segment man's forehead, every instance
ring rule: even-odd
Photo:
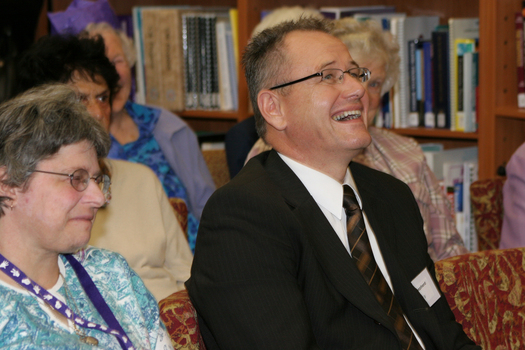
[[[286,36],[285,41],[285,45],[287,54],[293,63],[304,62],[311,66],[314,65],[319,69],[329,66],[332,64],[337,65],[344,64],[346,68],[346,65],[355,65],[352,59],[347,48],[341,40],[327,33],[319,31],[293,31]]]

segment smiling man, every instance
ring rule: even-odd
[[[343,42],[330,35],[326,22],[309,18],[282,24],[264,31],[253,39],[246,49],[243,60],[259,135],[274,148],[252,159],[231,182],[215,192],[205,206],[199,231],[191,278],[186,285],[198,313],[201,332],[208,349],[390,349],[478,349],[462,331],[440,291],[434,276],[434,266],[427,252],[427,245],[419,210],[409,187],[392,177],[351,161],[371,140],[367,130],[368,97],[363,84],[370,76],[369,70],[355,64]]]

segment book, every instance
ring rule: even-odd
[[[182,36],[184,61],[185,93],[186,98],[185,107],[187,109],[197,109],[199,106],[199,94],[201,81],[200,78],[200,59],[198,43],[198,30],[199,30],[197,18],[195,14],[188,13],[182,15],[182,26],[183,38]]]
[[[141,14],[140,7],[133,7],[132,11],[133,25],[133,35],[135,48],[137,55],[137,60],[135,66],[136,85],[135,98],[135,102],[141,104],[145,104],[145,88],[144,65],[144,52],[142,40],[142,27]]]
[[[418,65],[420,70],[421,61],[418,62],[419,55],[418,51],[419,41],[420,40],[416,39],[408,42],[408,63],[409,85],[409,104],[408,127],[419,127],[418,97]],[[419,81],[419,86],[421,83]]]
[[[231,60],[227,39],[227,31],[232,29],[228,29],[229,23],[228,21],[220,20],[216,22],[216,36],[217,48],[218,64],[219,68],[218,73],[219,73],[220,97],[219,105],[221,110],[233,110],[233,93],[231,84],[231,76],[229,59]]]
[[[169,110],[176,111],[181,111],[185,109],[184,77],[184,59],[182,49],[182,26],[181,22],[180,9],[172,8],[163,8],[158,10],[158,23],[157,38],[160,49],[158,55],[160,59],[160,75],[161,79],[160,86],[160,98],[159,105]]]
[[[320,10],[321,14],[327,18],[332,19],[339,19],[352,16],[356,13],[382,13],[395,12],[395,6],[377,5],[379,6],[364,6],[342,7],[321,7]]]
[[[390,32],[395,36],[400,48],[399,54],[400,56],[400,73],[398,81],[395,86],[394,95],[395,121],[395,128],[406,128],[408,125],[408,117],[410,109],[409,89],[408,54],[408,43],[412,40],[418,39],[421,40],[431,40],[431,34],[439,23],[439,16],[413,16],[415,17],[397,18],[393,18],[391,22],[392,27]]]
[[[470,187],[478,178],[478,165],[477,161],[467,161],[463,163],[463,231],[464,231],[462,236],[464,240],[465,246],[469,251],[474,252],[478,251],[478,242],[474,218],[472,212],[472,207],[470,197]]]
[[[450,92],[450,107],[451,115],[450,130],[456,130],[456,115],[455,111],[457,110],[457,91],[455,87],[457,84],[457,70],[455,50],[455,45],[456,39],[472,39],[476,40],[479,39],[479,18],[450,18],[448,22],[449,26],[449,60],[450,74],[449,78]]]
[[[476,91],[478,83],[478,52],[466,52],[463,56],[463,111],[464,115],[463,119],[464,125],[458,125],[458,129],[467,132],[473,132],[477,130],[476,115],[476,107],[477,103],[476,98]]]
[[[524,37],[523,16],[521,12],[516,12],[515,15],[516,42],[516,59],[517,81],[517,98],[518,108],[525,108],[525,85],[524,48],[525,42]]]
[[[424,95],[423,112],[424,126],[427,128],[436,128],[436,120],[434,114],[433,107],[434,103],[433,98],[433,85],[432,48],[432,41],[423,41],[423,59]]]
[[[235,57],[235,63],[236,71],[238,72],[240,58],[239,60],[239,54],[238,33],[238,10],[235,8],[231,8],[229,11],[231,29],[233,46]]]
[[[441,128],[450,129],[450,109],[449,56],[448,26],[436,29],[438,30],[432,32],[432,49],[433,90],[433,110],[435,118],[435,123],[437,128]]]
[[[474,39],[463,39],[459,38],[455,40],[454,46],[455,58],[453,66],[456,73],[456,83],[453,89],[454,94],[456,97],[456,107],[454,115],[455,115],[455,126],[454,130],[459,131],[466,131],[466,118],[468,117],[472,118],[472,110],[467,112],[468,116],[466,114],[464,105],[465,99],[465,82],[468,87],[470,92],[468,96],[469,108],[472,109],[471,100],[473,92],[472,89],[472,56],[469,56],[466,61],[464,55],[469,52],[471,53],[475,51],[476,47],[476,43]],[[464,71],[465,65],[468,65],[469,70],[467,76]]]
[[[161,76],[160,51],[159,41],[157,40],[158,24],[158,12],[156,9],[148,8],[141,8],[142,39],[141,37],[144,55],[144,59],[143,63],[144,67],[145,90],[146,104],[160,105]]]

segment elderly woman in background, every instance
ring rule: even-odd
[[[177,290],[184,289],[184,282],[189,278],[192,256],[187,240],[158,179],[150,168],[143,165],[120,160],[104,159],[102,163],[111,172],[112,182],[112,203],[101,210],[95,220],[90,241],[91,245],[115,251],[123,255],[158,300],[165,298]],[[114,67],[105,55],[105,46],[101,38],[88,38],[49,36],[41,39],[25,52],[19,63],[17,82],[21,91],[44,83],[57,82],[66,83],[74,88],[80,101],[85,104],[90,114],[107,130],[110,124],[111,103],[116,92],[119,77]]]
[[[112,108],[112,117],[109,130],[111,135],[112,143],[108,158],[127,160],[144,164],[152,168],[159,178],[168,196],[184,199],[188,207],[188,234],[190,246],[193,251],[200,218],[204,205],[215,189],[214,183],[203,157],[195,134],[183,120],[165,109],[137,104],[129,101],[130,93],[132,84],[131,69],[135,62],[135,55],[132,42],[122,31],[116,30],[106,22],[89,24],[86,28],[88,35],[101,35],[106,45],[106,54],[117,70],[120,77],[119,83],[120,90],[115,97]]]
[[[88,114],[84,106],[80,104],[74,91],[63,85],[50,85],[31,90],[3,104],[0,108],[0,317],[0,348],[81,348],[98,345],[100,349],[168,349],[172,347],[164,326],[160,319],[156,300],[148,291],[141,280],[119,254],[93,247],[83,248],[89,240],[92,226],[98,209],[104,205],[109,197],[110,179],[100,171],[99,161],[109,150],[110,140],[102,126]]]
[[[371,144],[358,156],[352,160],[389,174],[403,181],[411,188],[420,209],[424,222],[424,229],[427,237],[429,254],[434,261],[468,252],[456,228],[452,215],[451,206],[435,176],[429,167],[420,146],[414,139],[399,135],[389,130],[372,126],[374,118],[368,118],[369,124],[368,130],[372,138]],[[380,109],[382,96],[391,89],[398,77],[399,71],[399,48],[389,32],[383,31],[379,23],[374,21],[358,21],[352,18],[345,18],[334,21],[335,28],[333,34],[342,40],[348,48],[353,59],[362,67],[367,67],[371,72],[371,77],[365,84],[369,98],[369,116],[375,116]],[[270,148],[263,140],[259,139],[248,155],[248,159]],[[298,18],[303,12],[296,11],[294,17],[287,8],[288,19]],[[283,17],[272,12],[269,16],[273,15],[279,18]]]

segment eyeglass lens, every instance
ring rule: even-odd
[[[71,179],[71,183],[74,188],[79,191],[84,191],[88,186],[90,178],[89,173],[83,169],[79,169],[72,173]],[[109,189],[110,181],[108,176],[101,174],[94,179],[97,184],[104,195],[106,195]]]

